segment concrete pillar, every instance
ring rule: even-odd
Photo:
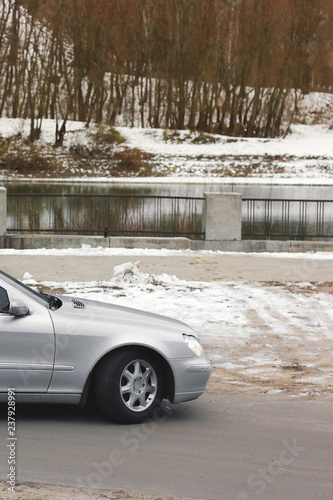
[[[7,191],[4,187],[0,187],[0,237],[5,235],[6,231],[6,227],[7,207]]]
[[[241,227],[242,195],[238,193],[204,193],[206,200],[203,220],[206,240],[241,240]]]

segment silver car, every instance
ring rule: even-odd
[[[7,401],[8,389],[14,388],[17,402],[67,403],[84,405],[88,398],[94,398],[102,413],[110,420],[125,423],[138,423],[147,418],[152,418],[164,397],[175,404],[195,399],[204,393],[212,368],[211,363],[205,356],[197,335],[189,326],[180,321],[130,308],[63,295],[52,295],[36,291],[0,270],[0,401]]]

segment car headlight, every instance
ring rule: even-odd
[[[204,356],[204,352],[203,348],[197,338],[194,337],[194,336],[183,334],[183,337],[186,343],[193,353],[200,357]]]

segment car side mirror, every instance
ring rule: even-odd
[[[9,306],[9,314],[12,316],[18,317],[25,316],[29,314],[29,309],[22,301],[18,299],[13,299],[15,300],[12,300]]]

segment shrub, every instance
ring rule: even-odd
[[[125,142],[126,140],[125,138],[121,136],[119,132],[113,127],[99,126],[96,133],[92,135],[93,139],[98,143],[102,143],[111,145],[114,144],[121,144]]]
[[[201,132],[197,135],[197,136],[193,138],[191,142],[194,144],[209,144],[214,143],[218,140],[216,138],[208,134]]]
[[[184,138],[184,136],[182,137],[178,130],[173,131],[166,129],[164,129],[163,134],[163,140],[166,142],[179,143],[177,144],[182,143],[186,140],[186,135]],[[189,135],[187,136],[188,138],[189,136]]]
[[[73,159],[77,161],[82,160],[97,159],[101,159],[105,157],[105,152],[100,148],[96,147],[90,148],[85,145],[81,144],[74,144],[76,145],[72,145],[69,149],[69,152]]]
[[[1,168],[6,169],[9,173],[13,173],[27,176],[32,175],[45,175],[59,169],[60,165],[59,161],[55,158],[48,156],[46,151],[40,146],[33,144],[23,145],[16,135],[5,139],[0,140],[0,159]]]
[[[149,162],[150,155],[139,150],[135,148],[131,149],[126,148],[122,151],[114,152],[113,159],[116,165],[116,169],[120,175],[124,174],[135,175],[151,175],[152,166]]]

